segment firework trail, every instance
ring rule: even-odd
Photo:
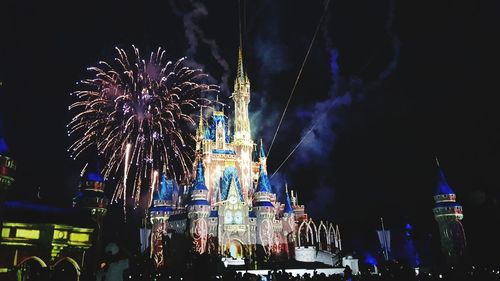
[[[156,178],[157,171],[165,173],[168,178],[183,182],[190,178],[194,153],[194,132],[195,122],[192,115],[202,106],[210,103],[209,95],[218,92],[218,86],[203,83],[207,76],[199,69],[192,69],[183,65],[184,58],[174,62],[166,60],[165,51],[160,48],[147,59],[142,58],[138,49],[132,45],[133,53],[127,53],[124,49],[116,48],[117,56],[110,62],[99,61],[98,66],[87,68],[92,74],[91,78],[82,80],[77,84],[83,88],[71,94],[78,98],[68,109],[76,112],[68,126],[68,134],[78,136],[68,150],[74,159],[86,150],[95,149],[105,160],[102,172],[105,179],[119,175],[119,170],[123,168],[123,178],[119,180],[113,195],[112,202],[123,199],[125,208],[128,195],[134,199],[134,208],[138,206],[141,194],[141,187],[151,187]]]

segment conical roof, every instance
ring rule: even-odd
[[[436,191],[436,195],[455,194],[455,193],[452,188],[451,188],[447,182],[442,169],[440,167],[439,169],[439,178],[438,187]]]
[[[162,174],[161,179],[158,190],[159,191],[155,193],[153,197],[154,200],[171,201],[173,198],[173,194],[175,189],[177,189],[175,181],[171,180],[168,180],[165,174]]]
[[[201,160],[199,160],[197,166],[196,179],[194,183],[193,190],[208,190],[205,184],[204,173],[204,169],[203,164]]]
[[[437,189],[435,195],[440,195],[455,194],[455,193],[452,189],[447,182],[446,178],[437,158],[436,156],[436,162],[439,174],[439,180]]]
[[[256,192],[266,192],[271,193],[272,191],[271,185],[265,168],[263,164],[260,164],[259,171],[259,176]]]

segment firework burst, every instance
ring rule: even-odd
[[[211,103],[207,96],[218,91],[218,86],[203,83],[207,75],[198,69],[192,69],[183,65],[184,58],[174,62],[165,60],[165,51],[160,48],[147,59],[141,58],[139,50],[132,45],[133,53],[127,53],[124,49],[116,48],[118,55],[110,62],[99,61],[98,66],[87,68],[92,74],[91,78],[82,80],[78,84],[82,89],[71,93],[78,98],[68,109],[76,112],[68,126],[68,134],[78,136],[68,150],[75,159],[83,152],[90,149],[97,149],[98,154],[105,157],[102,173],[105,179],[123,174],[117,185],[112,200],[122,199],[126,202],[127,197],[131,195],[137,207],[141,194],[141,187],[152,185],[158,172],[163,172],[171,179],[175,179],[181,182],[191,177],[194,152],[194,124],[193,115],[201,106]],[[127,191],[127,185],[133,186]]]

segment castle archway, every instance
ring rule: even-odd
[[[317,234],[318,246],[320,250],[329,250],[329,239],[326,226],[321,220],[321,222],[319,226]]]
[[[53,280],[59,280],[78,281],[79,279],[80,272],[80,268],[77,262],[71,258],[70,257],[66,257],[62,259],[61,259],[54,264],[53,271]]]
[[[43,279],[47,272],[47,266],[45,262],[40,258],[36,256],[30,256],[20,262],[17,266],[17,275],[19,281],[28,281],[43,280]]]
[[[298,245],[299,247],[304,246],[315,246],[316,242],[315,240],[316,238],[316,233],[311,226],[311,221],[305,220],[299,225],[298,232]],[[313,226],[315,227],[314,223]]]

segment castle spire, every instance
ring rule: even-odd
[[[263,143],[261,137],[260,142],[259,160],[260,162],[264,167],[267,171],[267,159]]]
[[[266,155],[265,150],[263,144],[262,137],[260,140],[260,158],[266,158]]]
[[[202,142],[205,137],[205,132],[203,124],[203,117],[202,106],[200,106],[200,114],[198,127],[197,132],[196,146],[196,150],[199,151],[202,149]]]
[[[293,210],[292,205],[288,191],[288,187],[286,182],[285,185],[285,190],[286,196],[285,200],[284,213],[291,214],[289,213],[293,213]]]
[[[254,142],[251,138],[251,132],[248,108],[250,100],[250,83],[247,75],[246,75],[243,63],[243,43],[241,21],[241,10],[240,13],[239,21],[240,39],[238,53],[238,59],[236,75],[232,96],[234,112],[234,122],[232,128],[233,133],[232,141],[234,150],[236,154],[241,156],[240,161],[240,168],[241,176],[240,181],[244,199],[247,202],[250,198],[247,196],[252,193],[253,186],[252,169],[252,155]]]
[[[236,74],[237,79],[241,81],[245,81],[245,79],[246,75],[244,71],[243,60],[243,52],[241,44],[239,47],[238,55],[237,72],[237,76]]]
[[[201,158],[198,162],[197,167],[196,177],[195,184],[193,188],[195,190],[208,190],[205,184],[204,171],[203,164],[201,160]]]
[[[202,106],[200,106],[200,115],[199,120],[198,131],[199,133],[203,133],[204,132],[203,125],[203,115]]]

